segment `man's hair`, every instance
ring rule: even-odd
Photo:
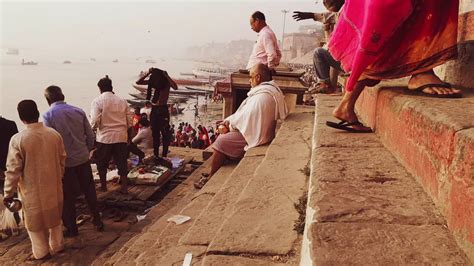
[[[323,0],[323,2],[324,6],[328,9],[334,10],[335,12],[339,12],[340,8],[341,9],[345,2],[345,0]]]
[[[39,112],[36,103],[32,100],[23,100],[18,103],[17,109],[20,119],[28,123],[33,123],[38,122],[39,116]]]
[[[258,11],[256,11],[250,16],[254,19],[252,20],[258,20],[265,21],[265,16],[262,12]]]
[[[47,100],[49,104],[60,101],[64,101],[65,97],[60,87],[53,85],[51,85],[45,89],[44,95]]]
[[[260,74],[261,78],[261,82],[271,81],[272,79],[272,75],[270,69],[265,65],[261,63],[259,63],[252,68],[251,71],[255,71],[255,73]]]
[[[142,117],[139,121],[139,124],[143,126],[144,127],[149,127],[150,124],[147,118],[146,117]]]
[[[112,91],[113,89],[112,84],[112,80],[110,79],[109,78],[107,74],[105,77],[99,80],[97,84],[101,91]]]

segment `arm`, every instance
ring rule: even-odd
[[[95,135],[93,131],[85,114],[84,112],[83,114],[83,123],[86,140],[86,143],[89,150],[90,151],[93,149],[95,141]]]
[[[267,55],[268,67],[272,69],[273,69],[279,64],[277,51],[275,46],[278,44],[274,43],[273,39],[270,34],[265,34],[262,36],[263,40],[263,44]]]
[[[136,81],[136,84],[145,85],[149,83],[144,80],[151,74],[151,71],[149,71],[146,75],[142,76],[139,80]]]
[[[175,81],[171,79],[171,78],[165,70],[164,73],[164,74],[173,89],[176,90],[178,89],[178,87]]]
[[[46,127],[50,127],[53,128],[52,120],[51,122],[48,115],[48,113],[44,113],[46,114],[43,114],[42,119],[43,117],[43,122]]]
[[[65,162],[67,155],[64,147],[64,143],[62,138],[60,134],[58,133],[57,132],[58,139],[59,137],[58,146],[58,151],[60,162],[61,173],[61,177],[63,177],[65,172]]]
[[[144,137],[143,130],[139,130],[136,136],[132,139],[132,143],[137,144],[141,143],[143,140],[145,136]]]
[[[91,109],[91,127],[94,131],[95,130],[99,127],[102,113],[102,110],[96,100],[92,102]]]
[[[319,13],[305,12],[295,11],[292,17],[297,21],[309,19],[313,19],[315,21],[322,22],[323,24],[325,15],[326,14],[330,12]]]
[[[5,173],[4,194],[4,198],[12,198],[15,192],[17,192],[18,183],[20,178],[23,174],[24,158],[19,144],[17,138],[12,138],[10,142],[9,149],[6,166],[7,170]]]

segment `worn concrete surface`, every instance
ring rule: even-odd
[[[310,157],[312,124],[313,116],[312,111],[307,113],[291,114],[280,128],[277,136],[268,149],[265,159],[256,170],[254,175],[234,206],[234,213],[228,217],[218,234],[212,241],[207,252],[259,254],[278,255],[286,255],[294,250],[297,233],[290,229],[298,218],[294,205],[303,194],[305,190],[306,180],[304,169],[308,164]]]
[[[203,209],[213,197],[213,193],[202,193],[198,195],[195,194],[196,190],[193,187],[193,182],[197,181],[200,177],[202,172],[207,170],[197,169],[190,177],[187,186],[191,188],[187,190],[185,195],[176,203],[174,207],[168,210],[157,219],[138,237],[132,242],[128,243],[112,257],[105,262],[108,264],[120,264],[124,265],[147,264],[154,264],[163,256],[167,253],[169,249],[177,244],[180,237],[183,233],[187,231],[192,224],[192,220],[180,225],[176,225],[166,220],[170,217],[177,214],[190,216],[192,219],[198,216]],[[208,191],[212,191],[215,183],[222,182],[221,177],[227,177],[236,165],[228,165],[223,167],[216,173],[214,181],[210,178]]]
[[[430,196],[441,212],[446,218],[449,228],[454,234],[458,242],[471,259],[474,260],[474,194],[472,190],[474,183],[474,136],[471,132],[474,128],[474,93],[465,93],[462,99],[441,99],[417,96],[403,95],[400,88],[386,87],[386,85],[376,88],[364,90],[357,104],[358,112],[361,118],[374,128],[384,144],[419,182]]]
[[[214,197],[213,199],[202,213],[194,221],[192,226],[181,239],[180,243],[188,245],[209,245],[209,244],[219,230],[223,222],[226,218],[233,210],[233,206],[242,191],[253,176],[255,170],[260,164],[263,159],[263,156],[245,156],[234,170],[231,176]]]
[[[204,260],[203,261],[202,265],[233,265],[237,266],[252,265],[287,265],[286,263],[280,262],[275,262],[269,259],[251,258],[244,257],[240,256],[230,256],[216,255],[212,255],[210,256],[206,256]]]
[[[305,233],[302,250],[301,265],[316,264],[346,264],[359,265],[376,264],[380,265],[391,264],[469,264],[469,260],[446,227],[446,222],[430,198],[412,176],[381,143],[377,134],[358,134],[342,132],[325,126],[325,121],[331,118],[330,110],[334,104],[334,97],[318,96],[311,168],[311,175]],[[331,139],[331,145],[325,145],[327,139]],[[370,110],[362,118],[369,118]]]
[[[460,249],[456,247],[456,243],[446,228],[439,225],[424,225],[420,226],[376,223],[336,223],[317,223],[310,232],[314,235],[313,241],[314,263],[318,265],[469,265],[466,257]]]

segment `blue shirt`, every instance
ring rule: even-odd
[[[52,128],[59,132],[62,137],[67,155],[66,162],[66,167],[73,167],[85,163],[89,160],[89,153],[93,147],[95,139],[95,135],[92,130],[89,122],[85,113],[82,109],[67,104],[64,102],[60,101],[52,104],[49,110],[43,114],[43,119],[44,125]]]

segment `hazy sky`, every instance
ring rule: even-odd
[[[280,40],[283,26],[283,8],[290,11],[286,16],[286,33],[297,31],[300,25],[316,23],[311,20],[300,22],[294,21],[291,16],[292,11],[323,11],[322,4],[313,0],[285,1],[267,1],[251,0],[241,1],[231,0],[209,1],[146,1],[142,2],[126,1],[58,1],[54,2],[38,1],[8,1],[0,0],[1,16],[1,48],[19,48],[21,54],[32,59],[48,56],[57,57],[66,57],[73,60],[79,57],[100,57],[113,58],[127,56],[131,57],[148,56],[169,58],[179,56],[187,46],[200,45],[210,42],[227,42],[231,40],[245,39],[254,40],[257,34],[250,29],[248,20],[251,13],[256,10],[261,10],[266,16],[268,22]]]

